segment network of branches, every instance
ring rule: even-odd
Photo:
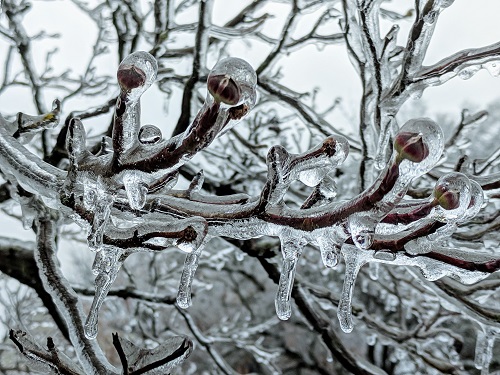
[[[420,97],[428,87],[442,85],[456,77],[467,79],[484,68],[494,77],[500,75],[500,43],[459,51],[429,66],[423,63],[441,13],[453,6],[453,0],[417,0],[405,9],[383,0],[258,0],[247,2],[171,0],[138,3],[131,0],[38,2],[2,0],[0,16],[0,57],[3,61],[0,89],[0,206],[3,218],[21,222],[25,233],[0,237],[0,315],[5,327],[0,348],[0,372],[10,375],[35,371],[60,374],[251,374],[488,374],[500,370],[498,336],[500,332],[499,223],[500,149],[495,145],[478,159],[471,140],[488,120],[488,111],[462,111],[460,121],[446,131],[423,111],[401,122],[403,104]],[[303,92],[295,91],[287,71],[293,57],[309,50],[327,54],[334,48],[349,57],[362,91],[354,109],[334,90],[310,86]],[[91,52],[73,45],[71,62],[64,68],[64,50],[57,45],[64,39],[39,19],[63,18],[65,10],[75,15],[70,28],[86,39],[94,37]],[[299,85],[308,81],[308,67],[299,70]],[[402,24],[410,25],[408,35],[400,35]],[[336,64],[333,57],[324,75]]]

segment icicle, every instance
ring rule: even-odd
[[[116,278],[119,271],[124,261],[128,255],[124,250],[113,246],[103,246],[100,252],[97,253],[93,265],[93,271],[96,276],[95,281],[95,294],[84,328],[86,337],[90,339],[95,339],[98,332],[98,320],[99,312],[103,302]]]
[[[192,304],[191,297],[192,284],[194,279],[194,276],[198,266],[199,262],[199,258],[203,249],[199,248],[186,256],[184,265],[181,276],[178,293],[176,301],[177,301],[178,306],[184,309],[188,308]]]
[[[377,152],[374,159],[374,167],[379,171],[383,170],[386,166],[389,160],[390,156],[388,150],[390,150],[390,144],[389,144],[391,132],[391,123],[385,125],[385,129],[382,129],[379,135],[377,147]]]
[[[291,307],[290,300],[297,264],[303,248],[307,242],[302,238],[298,238],[295,236],[282,235],[280,236],[283,259],[282,268],[279,281],[278,290],[275,301],[276,312],[280,320],[288,320],[291,315]]]
[[[487,375],[489,366],[491,362],[493,354],[493,349],[496,336],[499,332],[489,328],[485,327],[481,327],[478,331],[475,354],[474,364],[476,368],[482,370],[481,373],[483,375]]]
[[[358,273],[360,269],[373,255],[373,251],[364,251],[360,250],[354,246],[346,244],[343,244],[341,250],[343,256],[345,261],[345,269],[344,282],[339,304],[337,314],[341,328],[344,332],[349,333],[353,330],[352,313],[352,298],[353,290]]]
[[[371,279],[375,281],[378,280],[379,276],[379,272],[380,266],[379,262],[370,262],[369,265],[369,275]]]

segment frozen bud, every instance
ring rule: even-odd
[[[412,162],[418,163],[425,159],[429,154],[429,149],[423,140],[422,134],[418,133],[408,132],[399,132],[395,138],[394,143],[394,148],[398,154],[399,158],[408,160]]]
[[[128,91],[140,87],[144,85],[146,81],[146,75],[144,71],[137,67],[132,65],[121,64],[117,72],[117,78],[120,86],[123,91]]]
[[[460,194],[459,190],[450,188],[449,184],[445,182],[446,183],[437,184],[434,190],[434,196],[438,203],[441,207],[447,210],[452,210],[458,208],[460,204]]]
[[[232,107],[243,104],[246,112],[255,106],[256,98],[256,94],[257,76],[254,70],[250,64],[244,60],[232,57],[228,57],[217,62],[209,74],[207,81],[207,86],[209,94],[216,103],[223,103]],[[238,114],[237,118],[242,117]]]
[[[240,101],[241,97],[241,91],[237,83],[228,75],[214,75],[210,74],[208,78],[207,83],[208,90],[213,97],[216,102],[221,102],[230,105],[236,105]]]
[[[126,93],[128,101],[137,101],[140,97],[151,85],[156,80],[158,67],[156,60],[152,55],[144,51],[137,51],[127,56],[119,65],[117,73],[117,77],[122,93]]]

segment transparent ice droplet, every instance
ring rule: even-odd
[[[480,69],[480,66],[475,65],[473,66],[465,67],[458,72],[458,77],[464,80],[467,80],[474,76]]]
[[[338,263],[338,258],[339,248],[335,246],[330,249],[321,249],[321,255],[322,261],[325,267],[330,268],[331,268],[335,267]]]
[[[297,264],[303,248],[306,244],[306,242],[303,238],[291,237],[285,235],[280,236],[283,259],[282,267],[275,302],[276,312],[280,320],[286,320],[290,318],[291,314],[291,307],[290,300]]]
[[[369,249],[373,243],[374,237],[374,231],[372,231],[367,228],[362,230],[357,233],[353,234],[353,240],[356,246],[360,249]]]
[[[367,335],[366,340],[367,345],[372,346],[374,346],[376,344],[377,340],[377,335],[375,334],[369,334],[371,335]]]
[[[340,251],[339,245],[345,241],[346,235],[342,236],[342,233],[339,233],[339,228],[330,228],[320,233],[316,238],[316,242],[318,245],[320,250],[322,261],[325,267],[330,268],[335,267],[338,263]]]
[[[137,101],[140,97],[151,85],[156,80],[158,68],[156,59],[150,54],[144,51],[137,51],[127,56],[120,64],[118,68],[118,78],[123,91],[127,86],[132,88],[126,90],[127,92],[127,98],[132,101]]]
[[[343,256],[345,261],[345,270],[343,287],[338,308],[337,314],[341,329],[345,332],[348,333],[352,332],[353,328],[352,313],[352,298],[355,282],[360,269],[372,256],[373,252],[371,251],[364,251],[360,250],[354,246],[346,244],[343,244],[341,250]]]
[[[162,135],[161,130],[157,127],[153,125],[143,125],[139,130],[138,138],[140,143],[145,144],[154,144],[158,142],[162,139]]]
[[[432,242],[426,237],[420,237],[410,241],[404,245],[405,250],[410,254],[415,255],[429,253],[432,249]]]
[[[130,207],[135,210],[139,210],[145,206],[148,190],[146,184],[143,180],[142,172],[130,171],[126,171],[123,176],[123,181],[124,187],[126,192]]]
[[[438,162],[442,155],[444,148],[444,137],[441,129],[433,120],[426,118],[419,118],[409,120],[400,128],[400,132],[415,133],[421,135],[423,143],[427,146],[429,153],[421,162],[413,162],[406,159],[401,161],[399,166],[400,172],[400,179],[411,180],[424,174],[430,171],[434,165]]]
[[[319,190],[322,195],[328,199],[332,199],[336,197],[337,195],[337,187],[335,179],[335,172],[330,172],[323,178],[319,185]]]
[[[500,74],[500,61],[496,60],[498,61],[493,61],[485,63],[484,66],[487,71],[494,77],[498,77]]]

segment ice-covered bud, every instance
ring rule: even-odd
[[[144,51],[137,51],[127,56],[120,64],[118,68],[117,75],[118,82],[121,88],[122,92],[127,94],[127,99],[134,101],[138,100],[142,93],[147,90],[156,79],[158,67],[156,60],[152,55]]]
[[[435,201],[438,205],[435,209],[434,214],[436,219],[443,222],[455,222],[458,220],[462,220],[470,205],[471,199],[471,182],[468,177],[461,173],[455,172],[451,172],[441,177],[437,182],[434,191],[434,197]],[[476,210],[475,204],[473,204],[474,208],[471,208],[471,213]],[[480,200],[479,196],[477,199]]]
[[[451,189],[447,183],[439,184],[435,186],[434,192],[434,196],[440,206],[445,209],[448,210],[456,209],[460,203],[460,192],[455,189]]]
[[[429,150],[428,146],[424,143],[423,139],[422,134],[418,133],[408,132],[399,132],[395,138],[394,143],[394,147],[400,159],[405,159],[413,162],[418,163],[425,159],[429,154]]]
[[[222,103],[230,106],[234,106],[243,104],[250,109],[254,106],[256,99],[256,91],[257,77],[255,72],[251,65],[244,60],[237,58],[230,57],[218,61],[209,74],[207,81],[208,90],[214,101],[218,103]]]
[[[209,75],[207,82],[208,90],[213,97],[216,102],[221,102],[230,105],[235,105],[239,102],[241,97],[241,93],[240,89],[234,80],[228,75]]]
[[[408,183],[415,178],[429,172],[441,157],[444,147],[444,137],[441,129],[433,120],[426,118],[416,118],[408,121],[402,126],[395,138],[394,146],[397,152],[397,158],[399,162],[399,177],[398,181],[402,183]]]

